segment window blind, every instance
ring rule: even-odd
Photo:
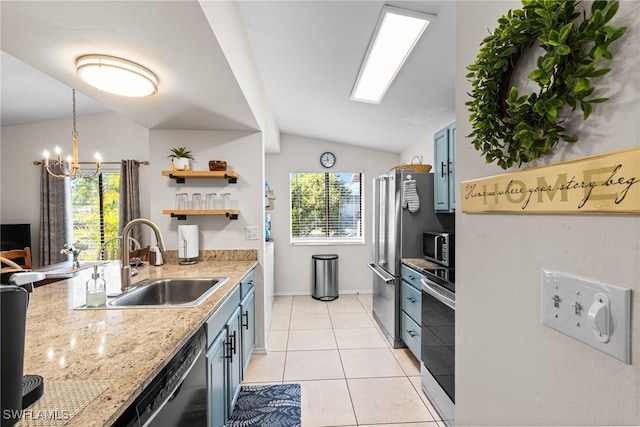
[[[364,243],[362,217],[362,173],[357,172],[339,173],[323,172],[319,173],[309,172],[292,172],[290,176],[291,208],[291,244],[303,243],[309,244]]]

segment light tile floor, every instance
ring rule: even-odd
[[[419,364],[408,349],[393,349],[382,335],[371,315],[371,295],[341,295],[337,300],[326,302],[314,300],[309,296],[275,297],[266,355],[253,355],[243,383],[300,383],[302,390],[302,427],[359,426],[394,427],[439,427],[444,425],[420,388]]]

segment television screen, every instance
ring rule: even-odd
[[[0,250],[4,251],[14,249],[21,249],[25,247],[31,247],[31,241],[30,224],[0,224]]]

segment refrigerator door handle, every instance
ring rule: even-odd
[[[386,277],[379,271],[378,270],[375,263],[371,263],[367,266],[376,274],[386,283],[390,283],[394,281],[396,279],[392,276]]]

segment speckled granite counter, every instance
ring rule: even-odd
[[[440,268],[442,267],[425,259],[419,258],[403,258],[401,262],[421,272],[435,268]]]
[[[221,255],[204,257],[205,261],[189,266],[183,266],[171,261],[160,267],[143,266],[131,281],[135,282],[148,278],[225,276],[231,279],[198,307],[180,309],[172,308],[105,310],[78,310],[73,308],[85,304],[84,285],[90,274],[90,269],[70,279],[37,288],[31,296],[27,319],[24,373],[42,375],[46,388],[48,383],[109,381],[110,386],[67,422],[69,426],[96,426],[111,425],[160,371],[170,359],[203,324],[247,272],[257,264],[255,251],[242,251],[241,257]],[[111,263],[104,269],[108,293],[119,290],[119,269],[116,263]],[[24,419],[17,425],[26,424]]]

